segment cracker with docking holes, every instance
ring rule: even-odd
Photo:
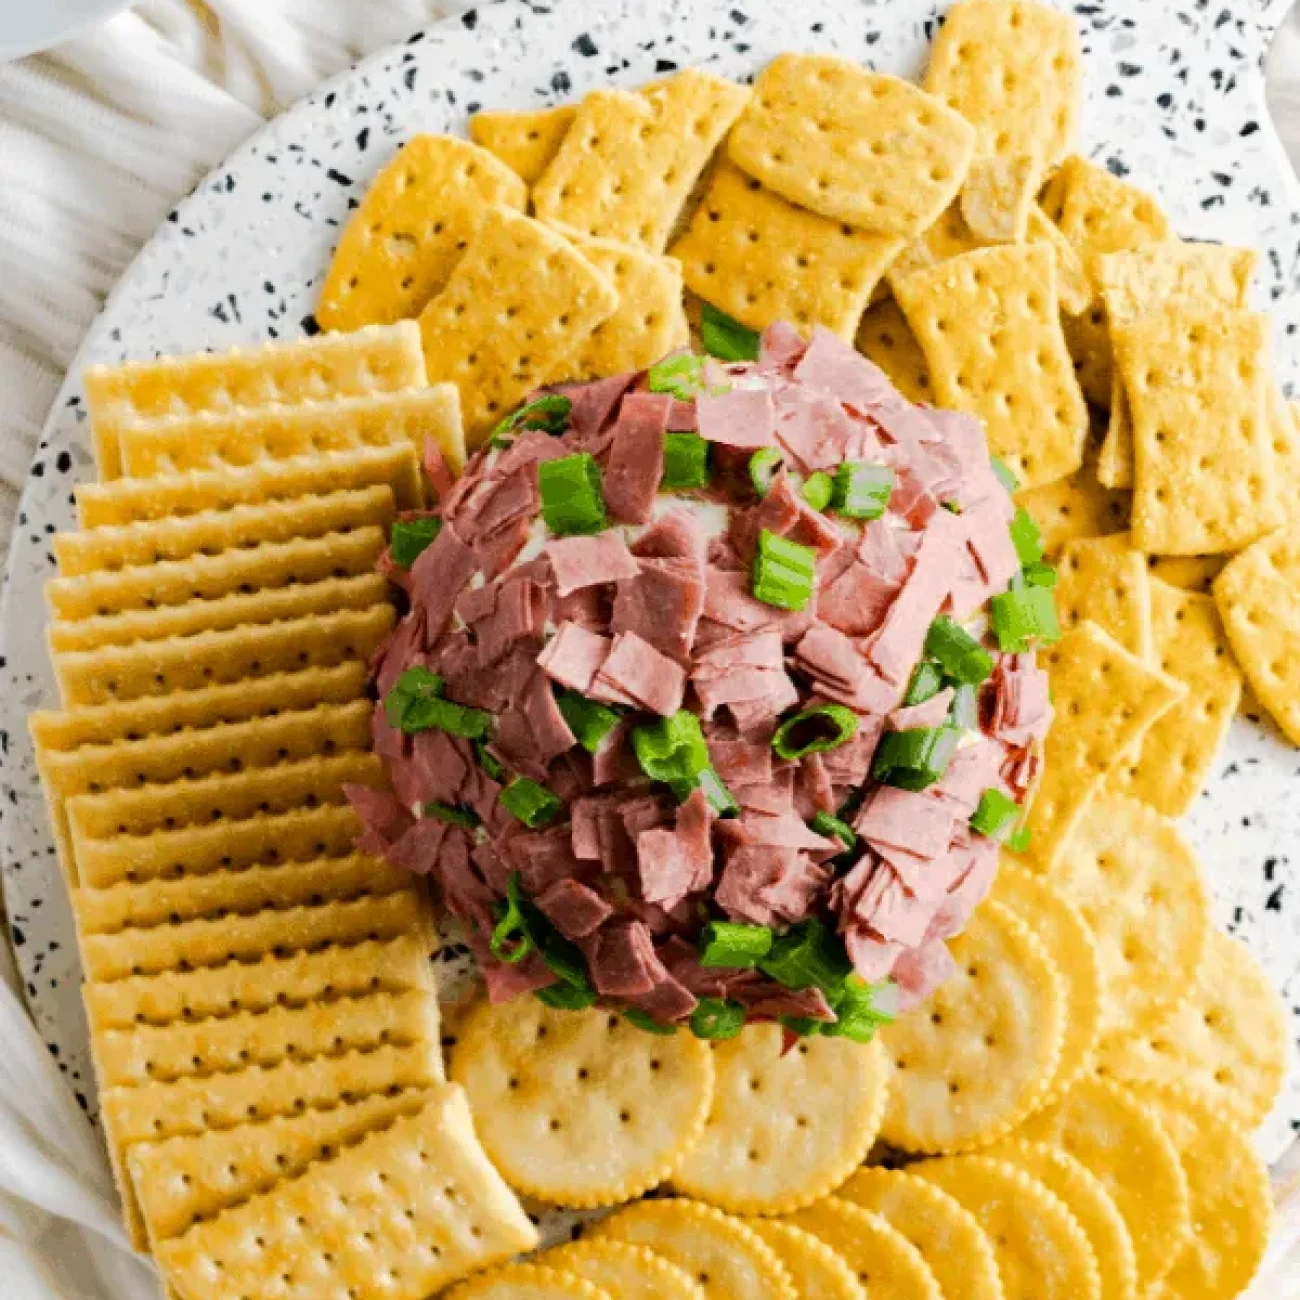
[[[970,169],[961,192],[960,203],[962,214],[973,234],[984,243],[1014,243],[1024,241],[1028,236],[1030,219],[1043,181],[1044,167],[1040,156],[1034,153],[977,157]]]
[[[1082,465],[1089,416],[1061,332],[1053,254],[1046,244],[1034,243],[985,248],[916,272],[896,284],[895,293],[925,353],[937,404],[978,415],[985,423],[991,451],[1003,459],[1026,488],[1070,475]]]
[[[836,1197],[878,1214],[918,1250],[940,1285],[944,1297],[962,1296],[969,1300],[1004,1300],[993,1244],[976,1219],[960,1203],[934,1185],[907,1172],[876,1166],[863,1166],[836,1192]]]
[[[1071,475],[1047,485],[1017,493],[1016,502],[1030,513],[1041,531],[1046,556],[1057,557],[1068,542],[1126,532],[1130,510],[1130,493],[1104,488],[1097,479],[1095,460],[1085,454],[1085,462],[1082,468]]]
[[[694,187],[716,149],[751,97],[749,89],[698,69],[688,69],[635,93],[613,90],[594,91],[582,101],[555,157],[533,187],[532,199],[537,216],[595,236],[646,247],[655,253],[663,250]]]
[[[1101,1078],[1082,1077],[1062,1100],[1032,1118],[1017,1136],[1032,1142],[1044,1142],[1062,1147],[1100,1181],[1115,1202],[1130,1232],[1137,1266],[1139,1294],[1144,1294],[1166,1274],[1190,1228],[1188,1185],[1174,1145],[1153,1107],[1129,1090]]]
[[[746,1223],[713,1207],[681,1198],[642,1200],[593,1225],[589,1235],[598,1240],[612,1239],[642,1245],[678,1265],[701,1284],[707,1300],[797,1300],[793,1281],[777,1255]]]
[[[1108,254],[1135,249],[1149,243],[1168,240],[1172,234],[1169,219],[1152,196],[1138,187],[1114,175],[1104,167],[1073,154],[1062,166],[1063,202],[1058,226],[1074,245],[1095,285],[1099,287],[1101,258]]]
[[[855,340],[857,349],[883,370],[891,382],[907,400],[916,403],[929,403],[931,399],[931,384],[924,354],[897,302],[891,297],[867,309],[861,320]]]
[[[880,1216],[859,1206],[832,1196],[796,1212],[785,1220],[817,1237],[845,1260],[868,1296],[882,1300],[942,1300],[942,1293],[937,1280],[917,1248]]]
[[[959,195],[975,150],[975,133],[969,122],[934,96],[907,81],[866,69],[858,63],[828,55],[785,53],[772,60],[755,81],[753,96],[728,137],[728,155],[737,166],[788,201],[833,220],[888,236],[914,237],[926,230]]]
[[[311,1285],[340,1293],[366,1287],[378,1276],[387,1277],[390,1300],[420,1300],[456,1279],[536,1246],[538,1233],[479,1147],[464,1094],[453,1085],[435,1091],[423,1111],[404,1117],[329,1160],[310,1165],[303,1173],[159,1246],[158,1260],[162,1273],[191,1300],[258,1292],[283,1285],[283,1274],[304,1266],[300,1224],[308,1218],[312,1226]]]
[[[1044,774],[1027,820],[1032,838],[1029,853],[1040,870],[1051,871],[1078,822],[1111,773],[1156,720],[1186,696],[1186,685],[1144,664],[1093,622],[1082,622],[1044,655],[1057,715],[1044,746]]]
[[[553,108],[529,111],[500,110],[480,111],[470,116],[468,130],[473,142],[492,153],[521,178],[528,187],[533,186],[553,160],[578,111],[576,105],[562,105]]]
[[[538,386],[561,377],[596,326],[614,314],[619,300],[612,283],[564,237],[541,222],[499,207],[488,210],[473,240],[442,291],[427,304],[420,318],[431,382],[454,383],[459,389],[468,445],[474,448]]]
[[[224,353],[206,353],[129,363],[116,367],[92,366],[85,374],[86,395],[100,476],[106,482],[123,474],[118,438],[122,430],[140,422],[212,412],[245,409],[405,390],[425,384],[424,360],[418,330],[408,321],[389,327],[368,329],[349,335],[328,335]]]
[[[1068,1003],[1066,985],[1046,947],[1016,915],[998,903],[986,902],[976,913],[966,931],[950,943],[956,970],[925,1006],[885,1027],[879,1038],[896,1070],[880,1136],[891,1145],[910,1152],[945,1152],[984,1145],[1007,1133],[1043,1101],[1059,1066]]]
[[[1172,820],[1128,797],[1106,793],[1099,795],[1084,814],[1054,864],[1050,881],[1081,910],[1094,936],[1103,985],[1101,1033],[1104,1037],[1140,1031],[1160,1020],[1184,999],[1193,984],[1211,927],[1209,890],[1194,851]]]
[[[1107,412],[1112,402],[1115,383],[1114,359],[1109,324],[1101,301],[1093,297],[1093,280],[1083,269],[1088,297],[1083,305],[1063,316],[1063,333],[1081,388],[1090,404]],[[1075,246],[1071,244],[1078,267],[1083,268],[1083,262]],[[1065,299],[1062,294],[1061,300],[1064,307]]]
[[[751,328],[761,330],[774,320],[789,320],[806,335],[818,324],[846,339],[852,338],[873,290],[903,246],[899,239],[859,230],[799,208],[767,189],[724,160],[717,165],[687,230],[669,251],[681,262],[686,285],[708,303]]]
[[[520,998],[505,1004],[480,1003],[462,1027],[450,1059],[450,1076],[465,1087],[475,1111],[485,1148],[512,1187],[552,1203],[580,1207],[614,1204],[636,1196],[668,1178],[702,1131],[714,1093],[714,1068],[708,1044],[689,1035],[659,1036],[645,1033],[611,1010],[555,1011],[537,1000]]]
[[[498,205],[523,211],[528,194],[522,178],[492,153],[455,136],[422,134],[412,137],[370,184],[343,232],[323,284],[315,315],[324,330],[349,331],[376,324],[388,324],[418,315],[425,303],[442,288],[475,232],[486,206]]]
[[[881,1125],[889,1082],[889,1065],[878,1043],[863,1044],[842,1038],[810,1037],[787,1051],[779,1024],[750,1025],[738,1037],[712,1045],[715,1079],[713,1102],[704,1129],[673,1173],[671,1182],[678,1191],[735,1213],[776,1214],[789,1212],[828,1194],[865,1160]]]
[[[1162,1020],[1101,1044],[1096,1065],[1099,1073],[1137,1087],[1146,1084],[1189,1086],[1205,1097],[1225,1116],[1237,1116],[1248,1129],[1260,1125],[1274,1106],[1286,1078],[1289,1034],[1285,1006],[1264,971],[1243,944],[1212,928],[1189,996]]]
[[[1187,685],[1187,695],[1149,729],[1137,749],[1128,754],[1110,778],[1108,788],[1142,801],[1174,819],[1188,812],[1209,777],[1242,696],[1243,676],[1231,653],[1215,602],[1208,594],[1180,590],[1154,578],[1150,582],[1155,655],[1162,670]]]
[[[1076,142],[1083,99],[1083,56],[1075,21],[1048,5],[1017,0],[966,0],[950,8],[931,48],[924,86],[975,126],[980,154],[1001,158],[1039,156],[1047,166],[1054,166]]]
[[[620,1300],[704,1300],[704,1292],[686,1270],[647,1248],[612,1239],[602,1240],[584,1238],[554,1247],[537,1258],[538,1263],[580,1276]]]
[[[1066,544],[1057,563],[1056,603],[1061,627],[1068,630],[1087,620],[1093,621],[1138,659],[1151,664],[1154,654],[1151,585],[1146,557],[1132,546],[1129,535],[1117,534],[1103,538],[1074,540]]]
[[[971,231],[962,214],[960,202],[953,202],[925,231],[909,242],[890,266],[886,274],[886,281],[891,291],[896,290],[897,283],[915,271],[926,268],[984,247],[984,242]]]
[[[1025,236],[1028,241],[1046,243],[1052,247],[1056,260],[1058,299],[1062,310],[1066,315],[1066,340],[1069,347],[1071,338],[1069,323],[1070,318],[1087,312],[1094,299],[1093,286],[1083,262],[1075,248],[1043,210],[1040,204],[1032,206],[1027,219]],[[1086,396],[1092,401],[1093,395],[1089,386],[1087,375],[1080,374],[1080,381]]]
[[[866,1293],[854,1272],[844,1258],[818,1238],[805,1230],[775,1219],[756,1217],[745,1221],[776,1254],[790,1275],[800,1296],[813,1300],[865,1300]]]
[[[1152,577],[1167,585],[1186,591],[1212,595],[1213,583],[1226,566],[1230,557],[1218,555],[1206,556],[1149,556],[1148,561]]]
[[[1007,1162],[983,1156],[966,1155],[921,1162],[910,1168],[910,1172],[937,1185],[972,1213],[993,1242],[1006,1300],[1102,1300],[1100,1275],[1089,1241],[1081,1226],[1060,1199],[1034,1177]]]
[[[1061,1056],[1051,1088],[1054,1095],[1065,1091],[1091,1062],[1099,1034],[1102,1015],[1103,985],[1095,938],[1081,910],[1050,880],[1045,880],[1010,862],[1001,863],[990,897],[1010,909],[1031,928],[1055,959],[1066,986],[1066,1017]]]
[[[619,1300],[616,1296],[576,1274],[560,1268],[528,1261],[524,1261],[481,1273],[451,1288],[446,1294],[448,1300]]]

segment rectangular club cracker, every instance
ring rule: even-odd
[[[1057,608],[1064,630],[1090,619],[1144,663],[1154,663],[1154,640],[1152,626],[1151,584],[1146,556],[1133,548],[1127,534],[1071,541],[1064,548],[1058,562]]]
[[[450,1084],[439,1090],[421,1113],[404,1117],[329,1161],[313,1164],[301,1175],[160,1245],[158,1255],[163,1274],[191,1300],[224,1300],[231,1295],[262,1294],[274,1283],[285,1300],[306,1300],[321,1293],[338,1294],[368,1286],[376,1276],[386,1276],[389,1300],[420,1300],[463,1276],[537,1246],[538,1234],[513,1195],[481,1151],[463,1091]],[[309,1247],[297,1225],[306,1217],[313,1224]]]
[[[488,210],[464,255],[441,292],[429,302],[420,318],[431,381],[452,383],[459,387],[469,445],[474,448],[539,385],[566,376],[573,359],[598,324],[613,315],[619,300],[611,282],[565,238],[542,223],[499,207]]]
[[[488,205],[500,205],[523,211],[528,191],[519,176],[492,153],[455,136],[422,134],[412,137],[371,182],[361,202],[351,216],[336,249],[317,304],[316,318],[325,329],[344,331],[414,317],[447,280]]]
[[[335,491],[385,485],[391,488],[398,509],[414,509],[424,501],[419,458],[414,447],[402,442],[389,445],[320,453],[254,465],[192,471],[178,475],[146,480],[125,479],[82,485],[76,491],[79,526],[84,529],[126,525],[307,496],[326,495]]]
[[[458,393],[450,385],[433,383],[430,387],[370,397],[343,398],[261,410],[205,413],[141,423],[123,430],[120,436],[124,472],[133,477],[149,478],[228,466],[243,467],[270,460],[291,459],[326,451],[337,452],[367,447],[409,445],[422,456],[426,438],[432,439],[454,471],[459,472],[466,456]]]
[[[1143,663],[1095,624],[1083,621],[1046,654],[1056,718],[1046,740],[1042,780],[1027,818],[1032,838],[1029,852],[1038,869],[1049,872],[1079,818],[1112,772],[1153,723],[1185,697],[1187,688],[1179,681]]]
[[[903,396],[913,403],[929,403],[933,400],[928,369],[923,351],[898,303],[892,297],[870,308],[863,316],[855,340],[857,349],[880,367]]]
[[[747,177],[731,163],[720,161],[686,232],[670,251],[681,261],[686,285],[703,299],[753,329],[762,329],[775,320],[788,320],[807,336],[817,324],[851,340],[875,286],[904,246],[900,239],[859,231],[798,208]]]
[[[396,611],[387,603],[365,609],[310,616],[268,625],[245,627],[54,655],[54,667],[65,707],[105,704],[109,702],[194,689],[263,674],[280,673],[313,666],[327,666],[351,659],[367,660],[394,625]]]
[[[1135,453],[1135,485],[1132,526],[1135,544],[1153,554],[1200,555],[1240,550],[1282,519],[1273,476],[1273,445],[1268,421],[1267,388],[1271,378],[1267,317],[1241,311],[1193,310],[1174,303],[1115,329],[1116,352],[1132,415]]]
[[[1115,381],[1113,352],[1109,324],[1101,300],[1093,297],[1091,276],[1087,279],[1089,299],[1087,307],[1063,316],[1064,336],[1082,389],[1088,401],[1101,410],[1109,410]]]
[[[1127,530],[1130,510],[1130,493],[1105,488],[1097,481],[1095,460],[1085,459],[1085,465],[1072,475],[1041,487],[1017,493],[1016,502],[1030,513],[1041,530],[1045,551],[1049,557],[1058,555],[1066,544],[1072,540],[1106,536]]]
[[[329,335],[220,354],[202,354],[131,363],[116,367],[92,366],[84,378],[100,476],[104,481],[120,477],[122,472],[118,439],[121,430],[137,422],[199,413],[403,390],[426,382],[418,330],[409,322],[348,335]]]
[[[968,121],[935,96],[902,79],[870,71],[858,63],[828,55],[785,53],[773,60],[756,79],[752,98],[728,138],[728,154],[738,167],[787,200],[822,216],[887,236],[915,237],[929,227],[959,194],[975,152],[976,133]]]
[[[886,271],[886,283],[892,292],[898,282],[914,272],[983,247],[985,243],[971,231],[961,211],[960,203],[952,203],[930,227],[908,243]]]
[[[469,119],[469,135],[474,142],[495,155],[530,187],[534,185],[553,160],[577,113],[577,106],[562,105],[553,108],[531,111],[494,110],[475,113]]]
[[[637,94],[614,90],[593,92],[584,99],[554,158],[534,186],[532,197],[537,216],[589,234],[662,251],[692,190],[713,153],[748,101],[750,90],[706,72],[690,68]]]
[[[1045,242],[1051,244],[1056,256],[1058,296],[1062,310],[1068,317],[1087,311],[1094,298],[1092,283],[1084,266],[1074,247],[1053,221],[1048,218],[1041,205],[1037,204],[1030,209],[1026,227],[1026,239],[1032,242]]]
[[[895,293],[925,353],[937,404],[973,413],[984,419],[992,451],[1004,459],[1025,487],[1033,487],[1066,476],[1081,467],[1089,417],[1062,336],[1056,291],[1054,255],[1048,245],[1005,245],[970,253],[915,273],[895,286]]]
[[[1243,676],[1228,648],[1227,638],[1213,599],[1209,595],[1178,589],[1155,579],[1150,584],[1156,659],[1163,671],[1187,685],[1187,695],[1155,723],[1110,778],[1109,788],[1148,804],[1170,817],[1181,817],[1190,809],[1208,778],[1241,698]]]
[[[1095,286],[1100,286],[1100,259],[1105,255],[1138,248],[1149,243],[1168,240],[1172,233],[1169,219],[1152,196],[1138,187],[1113,175],[1110,170],[1073,154],[1063,165],[1063,204],[1059,227],[1076,248]]]

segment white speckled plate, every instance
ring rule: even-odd
[[[83,365],[291,337],[312,326],[311,306],[340,228],[374,173],[415,130],[463,132],[467,114],[481,106],[540,107],[613,83],[631,86],[683,65],[704,64],[730,76],[748,76],[779,50],[829,50],[905,76],[917,73],[944,3],[926,0],[564,0],[555,6],[530,0],[507,0],[452,19],[359,66],[289,112],[236,153],[172,213],[123,279],[89,337],[49,421],[24,494],[0,620],[0,831],[5,892],[17,954],[40,1030],[88,1113],[95,1111],[72,920],[51,841],[24,721],[27,711],[56,701],[45,650],[42,584],[54,571],[48,535],[74,525],[71,488],[93,474],[78,375]],[[1087,148],[1114,170],[1157,190],[1184,234],[1251,244],[1263,250],[1259,294],[1274,309],[1284,380],[1300,380],[1294,340],[1300,320],[1300,190],[1268,122],[1259,62],[1289,0],[1095,0],[1070,6],[1077,15],[1088,51]],[[1240,721],[1189,826],[1214,882],[1218,919],[1246,940],[1283,990],[1300,1028],[1300,755],[1257,726]],[[1265,1137],[1267,1153],[1277,1155],[1300,1124],[1300,1083],[1295,1078]]]

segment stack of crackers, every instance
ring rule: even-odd
[[[170,1289],[187,1300],[265,1293],[268,1278],[321,1290],[366,1281],[379,1254],[418,1282],[418,1295],[533,1244],[533,1228],[478,1146],[463,1092],[445,1081],[430,955],[438,942],[421,881],[354,848],[359,827],[344,788],[382,783],[382,764],[371,752],[367,661],[396,621],[386,581],[374,571],[395,514],[426,504],[421,461],[427,439],[454,466],[464,457],[456,389],[427,385],[418,329],[400,324],[250,352],[174,359],[89,372],[86,389],[102,480],[78,491],[79,530],[53,539],[60,575],[49,583],[50,645],[64,711],[32,714],[30,725],[75,911],[104,1124],[134,1246],[154,1253]]]

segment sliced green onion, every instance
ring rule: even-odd
[[[978,697],[977,688],[970,685],[961,685],[955,689],[948,715],[950,725],[968,731],[976,731],[979,726]]]
[[[665,435],[663,472],[659,486],[662,491],[700,489],[708,487],[710,480],[711,444],[697,434],[688,432],[670,432]]]
[[[577,945],[566,939],[553,928],[541,912],[536,911],[539,922],[545,929],[544,938],[540,945],[542,957],[548,968],[563,982],[576,988],[587,989],[591,986],[583,953]]]
[[[895,986],[888,980],[876,985],[870,985],[854,972],[846,978],[841,997],[834,1003],[837,1022],[823,1026],[822,1032],[829,1037],[843,1037],[862,1044],[872,1041],[878,1029],[896,1020],[896,1013],[890,1005],[896,1002]]]
[[[769,954],[760,964],[760,969],[783,986],[795,990],[818,987],[833,1001],[839,996],[852,967],[841,941],[820,921],[814,918],[791,927],[775,941]]]
[[[429,705],[440,698],[444,683],[440,676],[423,667],[415,666],[403,671],[384,700],[385,713],[389,724],[409,733],[429,729],[427,718]]]
[[[741,806],[711,764],[699,771],[690,782],[674,785],[674,792],[679,801],[684,803],[697,788],[703,793],[706,802],[717,817],[725,819],[740,816]]]
[[[939,664],[948,679],[957,684],[979,685],[991,676],[993,669],[993,658],[971,634],[949,616],[939,616],[931,624],[925,640],[925,652]]]
[[[634,1026],[648,1033],[660,1036],[670,1036],[676,1034],[678,1026],[671,1024],[665,1024],[656,1020],[646,1012],[636,1007],[628,1007],[623,1010],[624,1017]]]
[[[991,602],[991,624],[1003,653],[1023,653],[1037,646],[1053,644],[1060,639],[1061,633],[1053,590],[1045,586],[1023,586],[994,596]]]
[[[427,725],[413,729],[420,730],[438,729],[466,739],[481,740],[490,733],[492,722],[492,715],[483,710],[461,705],[450,701],[439,699],[427,703],[423,707]]]
[[[690,1018],[691,1029],[697,1038],[716,1041],[732,1039],[740,1033],[744,1026],[746,1018],[745,1008],[738,1003],[717,998],[703,998],[698,1003]]]
[[[896,482],[895,470],[886,466],[846,461],[838,467],[835,475],[832,503],[835,510],[846,517],[865,520],[876,520],[885,513]]]
[[[821,1034],[828,1027],[825,1022],[808,1018],[788,1017],[780,1017],[780,1024],[790,1032],[801,1038],[815,1037]]]
[[[399,519],[392,524],[389,553],[393,563],[405,569],[410,569],[418,557],[436,538],[442,527],[441,520],[434,516],[404,521]]]
[[[578,692],[566,689],[557,696],[557,705],[561,714],[580,745],[590,753],[596,754],[610,733],[620,722],[620,715],[613,709],[605,705],[589,700]]]
[[[811,826],[814,831],[828,838],[838,839],[847,850],[855,849],[857,842],[857,834],[848,823],[829,813],[823,811],[817,813],[812,820]]]
[[[911,791],[920,791],[928,788],[943,777],[963,733],[959,728],[946,725],[940,727],[887,733],[882,739],[873,759],[872,776],[883,783]]]
[[[773,735],[772,746],[778,757],[788,760],[798,760],[811,754],[828,752],[848,742],[857,733],[858,717],[853,711],[840,704],[824,704],[804,711],[783,722]]]
[[[506,435],[518,429],[538,429],[552,435],[565,433],[572,408],[571,398],[558,394],[544,394],[529,402],[502,420],[493,430],[494,435]]]
[[[994,455],[989,458],[993,472],[1008,494],[1013,494],[1019,490],[1020,484],[1016,476],[1001,458]]]
[[[806,502],[816,511],[823,512],[830,504],[834,494],[834,478],[826,471],[816,471],[805,481],[801,489],[801,494]]]
[[[1010,526],[1010,536],[1022,567],[1041,561],[1044,554],[1044,546],[1041,532],[1031,515],[1022,507],[1017,509]]]
[[[495,904],[497,922],[489,941],[489,948],[493,956],[505,963],[516,964],[536,950],[537,944],[530,930],[529,920],[525,913],[526,902],[522,894],[520,873],[515,872],[506,881],[506,899]]]
[[[526,777],[517,777],[504,788],[499,797],[500,802],[512,816],[531,829],[535,829],[551,824],[562,809],[562,803],[557,796],[538,783]]]
[[[608,524],[602,492],[602,479],[600,467],[590,453],[585,452],[539,463],[538,478],[542,502],[542,512],[547,528],[555,535],[580,535],[597,533],[606,528]]]
[[[723,361],[749,361],[757,359],[759,353],[760,335],[706,302],[702,309],[701,330],[701,339],[708,353]]]
[[[700,773],[710,766],[710,758],[698,718],[685,709],[670,716],[634,729],[632,733],[633,748],[642,771],[653,780],[669,783],[693,783]]]
[[[1012,835],[1021,812],[1020,806],[1005,793],[995,788],[985,790],[969,824],[975,832],[1003,843]]]
[[[1030,828],[1026,825],[1022,825],[1011,834],[1006,841],[1006,848],[1017,854],[1023,854],[1029,850],[1032,840],[1032,834]]]
[[[1057,570],[1049,564],[1039,561],[1025,565],[1022,574],[1025,584],[1034,587],[1053,588],[1057,585],[1058,577]]]
[[[923,660],[916,668],[903,701],[904,706],[915,706],[930,700],[942,690],[944,685],[944,675],[939,666],[931,660]]]
[[[422,813],[426,817],[430,817],[452,825],[468,829],[476,829],[480,824],[480,819],[473,810],[438,802],[430,802],[423,805]]]
[[[803,610],[812,596],[815,584],[815,552],[812,548],[796,543],[764,529],[761,534],[752,572],[752,592],[756,599],[772,606],[797,612]]]
[[[690,353],[679,353],[652,365],[647,372],[647,388],[654,393],[667,393],[681,401],[688,401],[697,396],[704,386],[703,374],[704,368],[704,358]]]
[[[942,502],[942,508],[954,515],[962,515],[962,509],[960,503],[953,501]]]
[[[774,937],[771,930],[763,926],[717,921],[712,921],[705,926],[700,937],[700,964],[705,967],[754,968],[771,951]]]
[[[484,744],[480,741],[474,743],[473,749],[478,762],[490,778],[499,782],[503,781],[507,774],[505,767],[489,752]]]
[[[783,457],[777,449],[770,447],[765,447],[754,452],[749,459],[748,466],[749,476],[754,489],[759,497],[766,497],[783,462]]]
[[[582,988],[562,982],[535,991],[535,996],[545,1005],[554,1009],[574,1011],[584,1010],[594,1005],[598,997],[596,990],[590,987]]]

